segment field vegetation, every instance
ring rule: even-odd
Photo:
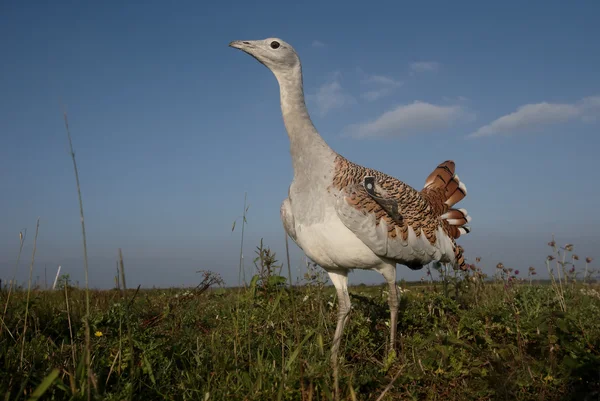
[[[261,243],[256,249],[255,272],[244,288],[226,288],[219,275],[209,271],[198,272],[198,286],[186,289],[125,289],[125,266],[122,259],[114,290],[86,290],[72,286],[67,275],[60,278],[55,290],[4,285],[1,295],[3,309],[0,339],[0,395],[6,400],[68,400],[89,399],[108,400],[328,400],[333,398],[329,351],[335,325],[337,302],[321,268],[307,263],[304,279],[291,287],[277,256]],[[600,290],[587,260],[578,260],[571,245],[559,247],[551,241],[547,265],[551,280],[537,282],[535,269],[514,270],[499,263],[491,277],[484,275],[480,258],[465,272],[424,269],[424,280],[418,283],[400,282],[401,296],[397,353],[386,352],[389,323],[386,285],[350,287],[353,311],[342,341],[340,398],[347,400],[598,400],[600,394]],[[85,328],[86,303],[89,298],[90,373],[87,377]]]

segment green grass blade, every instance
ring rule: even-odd
[[[47,391],[57,378],[59,374],[59,369],[53,369],[51,373],[45,377],[43,381],[38,386],[32,394],[28,401],[36,401]]]
[[[315,332],[314,330],[311,330],[304,338],[301,342],[296,348],[290,356],[286,364],[286,370],[290,370],[289,369],[297,357],[302,347]]]

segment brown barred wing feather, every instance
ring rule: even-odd
[[[336,162],[336,168],[331,190],[337,195],[336,211],[343,223],[377,255],[395,260],[412,268],[419,268],[433,260],[441,259],[448,251],[452,252],[450,239],[443,231],[440,215],[420,193],[403,182],[378,171],[359,166],[338,155]],[[365,185],[365,177],[374,177],[366,181],[374,184],[373,193],[369,194]]]

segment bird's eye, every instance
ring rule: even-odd
[[[280,47],[280,43],[276,41],[272,41],[270,45],[272,49],[276,49]]]

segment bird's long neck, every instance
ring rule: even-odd
[[[290,148],[295,178],[300,174],[318,173],[323,163],[328,161],[334,152],[319,134],[312,122],[305,104],[301,65],[276,75],[280,88],[280,99],[284,123],[290,140]]]

